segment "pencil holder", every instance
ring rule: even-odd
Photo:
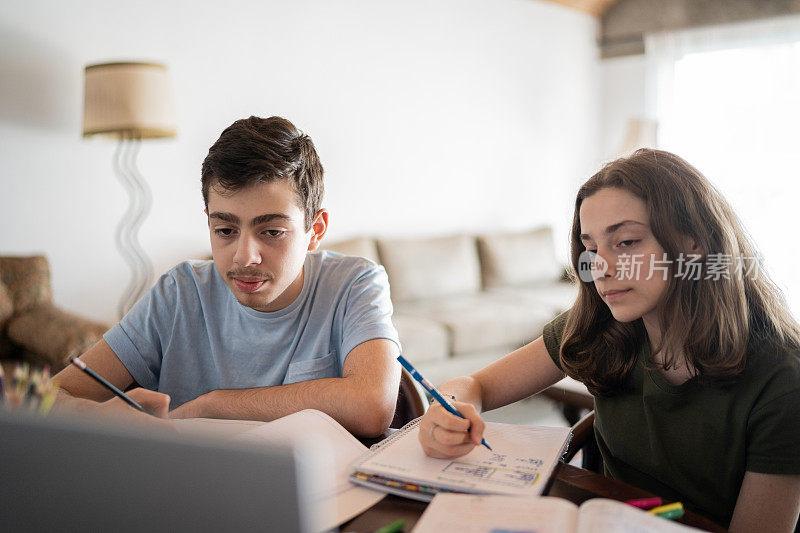
[[[12,373],[6,376],[0,364],[0,407],[5,410],[12,411],[23,411],[45,415],[50,411],[58,391],[58,384],[50,377],[50,370],[48,366],[38,369],[31,369],[29,363],[17,363]]]

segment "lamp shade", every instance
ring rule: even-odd
[[[90,65],[85,68],[85,79],[83,133],[84,137],[100,134],[117,135],[124,132],[129,132],[140,139],[176,136],[176,123],[171,90],[165,64],[138,62],[116,62]]]

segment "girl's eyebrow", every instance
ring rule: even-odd
[[[629,225],[638,225],[645,226],[647,225],[639,221],[631,220],[625,220],[614,224],[607,227],[604,232],[607,235],[613,234],[624,226]],[[580,240],[592,240],[592,238],[589,234],[583,233],[580,236]]]

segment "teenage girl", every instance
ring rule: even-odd
[[[478,413],[512,403],[545,389],[567,375],[584,383],[595,398],[595,432],[607,475],[683,504],[735,531],[792,531],[800,513],[800,328],[787,309],[780,292],[762,269],[755,249],[730,206],[696,169],[672,153],[644,148],[627,157],[608,164],[584,184],[577,194],[571,236],[571,263],[576,273],[589,258],[590,275],[578,280],[579,294],[572,308],[545,326],[541,337],[472,375],[448,380],[439,389],[456,397],[455,405],[467,418],[462,420],[434,404],[419,423],[423,451],[432,457],[449,458],[464,455],[481,442],[485,424]]]

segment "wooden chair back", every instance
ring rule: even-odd
[[[402,372],[395,415],[389,428],[400,428],[410,421],[423,415],[426,411],[429,405],[427,398],[421,388],[416,382],[408,371],[401,369]]]
[[[578,451],[582,451],[582,457],[581,462],[583,468],[599,473],[603,473],[603,464],[601,455],[595,438],[594,427],[595,412],[592,410],[572,426],[572,438],[563,460],[568,463],[574,458]]]

